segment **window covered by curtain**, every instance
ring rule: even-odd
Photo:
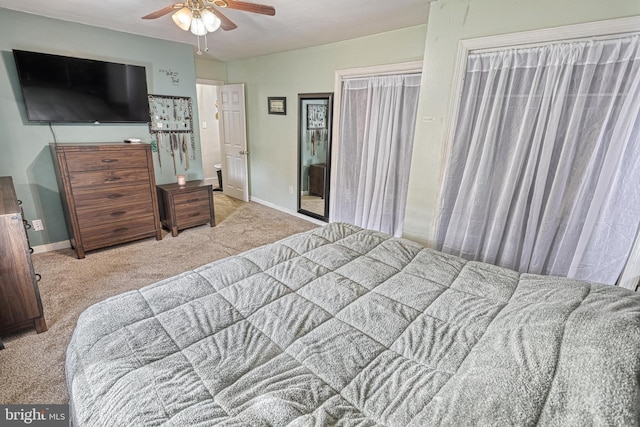
[[[420,74],[405,74],[347,79],[343,81],[339,136],[340,148],[337,164],[336,182],[331,191],[335,201],[332,220],[345,222],[398,236],[402,234],[404,216],[420,85]]]
[[[455,138],[451,147],[439,209],[436,236],[438,248],[446,252],[527,272],[565,276],[611,284],[615,283],[625,265],[640,225],[640,36],[635,35],[610,40],[584,41],[469,55]]]

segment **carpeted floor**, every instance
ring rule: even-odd
[[[65,382],[64,365],[66,348],[80,313],[89,306],[108,297],[130,290],[136,289],[201,265],[317,227],[313,223],[252,202],[246,203],[230,198],[221,193],[215,193],[214,200],[217,226],[212,228],[207,225],[184,230],[175,239],[163,229],[163,240],[147,239],[106,249],[89,252],[85,259],[78,260],[71,249],[47,252],[33,255],[34,270],[43,276],[39,285],[48,331],[39,335],[32,330],[2,337],[7,349],[0,351],[0,403],[38,403],[47,404],[68,403],[68,396]]]

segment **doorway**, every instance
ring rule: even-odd
[[[218,105],[218,88],[223,85],[223,81],[207,80],[198,80],[196,86],[198,115],[200,131],[203,179],[207,184],[212,184],[214,189],[223,187],[218,177],[219,166],[222,164],[222,158],[220,144],[219,120]]]

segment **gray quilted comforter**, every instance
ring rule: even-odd
[[[388,426],[555,425],[559,426],[638,425],[640,416],[640,296],[620,288],[516,272],[439,253],[411,242],[344,224],[332,224],[202,267],[138,290],[116,296],[90,307],[81,316],[67,352],[66,369],[74,422],[77,426],[225,425],[236,426],[384,425]]]

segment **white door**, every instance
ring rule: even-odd
[[[249,200],[248,192],[247,161],[248,150],[247,152],[244,84],[235,84],[233,85],[225,85],[220,88],[220,127],[223,162],[222,168],[223,182],[223,192],[227,195],[240,199],[246,202]]]

